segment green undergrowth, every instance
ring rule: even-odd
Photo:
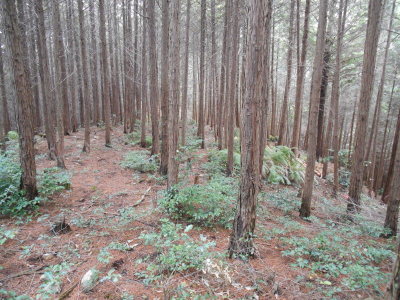
[[[308,218],[309,222],[301,222],[298,216],[298,209],[300,205],[300,198],[296,197],[296,191],[291,189],[280,189],[282,190],[263,193],[260,197],[260,206],[272,207],[283,211],[283,216],[273,217],[269,214],[263,215],[263,209],[259,217],[267,219],[268,223],[260,224],[257,235],[266,240],[278,239],[283,250],[281,255],[291,257],[291,267],[307,270],[311,279],[304,279],[305,285],[310,287],[315,292],[322,293],[327,297],[339,296],[346,291],[365,291],[377,297],[382,297],[381,287],[388,281],[395,256],[395,240],[383,240],[377,239],[384,230],[380,221],[370,217],[368,212],[358,214],[349,220],[344,214],[345,206],[338,205],[330,200],[323,198],[318,199],[317,209],[324,212],[324,218],[320,218],[314,215]],[[373,206],[372,200],[363,197],[363,202],[369,206]]]
[[[154,247],[156,251],[156,257],[149,256],[141,260],[136,263],[148,262],[146,272],[136,273],[136,275],[143,279],[145,283],[150,283],[156,280],[161,280],[165,274],[172,274],[176,272],[195,271],[200,271],[203,267],[206,260],[214,258],[216,255],[209,251],[209,248],[215,246],[215,242],[208,242],[205,236],[200,235],[200,240],[199,242],[192,238],[188,233],[192,230],[193,226],[189,225],[184,228],[181,224],[175,224],[167,219],[161,219],[161,228],[159,232],[142,233],[139,238],[143,240],[146,245],[150,245]]]
[[[301,161],[298,159],[290,148],[285,146],[276,146],[274,147],[266,147],[264,153],[264,160],[262,172],[264,178],[266,178],[267,182],[273,184],[283,184],[287,185],[300,184],[303,182],[304,176],[304,167]]]
[[[213,149],[209,151],[208,156],[208,162],[203,166],[207,173],[211,174],[212,175],[216,174],[221,175],[226,174],[227,168],[227,163],[228,151],[227,149],[219,150]],[[240,154],[234,151],[233,156],[233,175],[235,176],[239,175],[240,169]]]
[[[210,227],[217,226],[230,227],[233,220],[238,188],[238,184],[235,179],[223,176],[214,176],[209,181],[204,184],[197,184],[185,186],[177,186],[171,189],[164,191],[162,196],[158,202],[162,210],[173,219],[192,223],[197,225]]]
[[[133,145],[137,145],[140,144],[141,140],[141,130],[140,126],[136,126],[139,128],[134,129],[136,130],[132,132],[125,135],[125,139],[126,143]],[[146,147],[148,147],[152,146],[152,136],[148,134],[146,134],[145,139]]]
[[[131,151],[127,153],[124,157],[124,158],[120,164],[123,168],[132,169],[139,172],[144,173],[153,173],[157,171],[159,166],[158,164],[157,157],[155,156],[150,156],[149,152],[145,150],[140,150],[138,151]]]
[[[25,191],[20,189],[21,185],[21,180],[22,170],[20,165],[19,156],[18,145],[15,140],[11,140],[7,146],[7,151],[0,153],[0,215],[17,216],[24,215],[35,209],[40,203],[46,200],[51,196],[63,190],[70,188],[70,175],[68,171],[57,168],[49,168],[38,171],[37,176],[37,181],[39,196],[30,201],[25,198]]]

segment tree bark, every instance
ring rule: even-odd
[[[162,33],[161,66],[161,128],[162,126],[161,135],[162,142],[161,146],[161,150],[160,175],[168,175],[168,158],[169,142],[168,131],[169,109],[169,41],[169,6],[170,0],[162,0]]]
[[[233,230],[230,237],[229,252],[229,256],[237,255],[254,256],[255,250],[253,240],[256,218],[256,205],[260,182],[259,154],[260,113],[262,94],[261,96],[262,85],[265,81],[262,75],[264,57],[262,52],[265,34],[265,29],[267,10],[267,3],[261,0],[249,0],[248,42],[246,66],[246,89],[245,96],[243,100],[242,119],[242,135],[241,168],[240,187],[238,199],[237,210],[233,225]]]
[[[385,296],[385,300],[395,300],[400,299],[400,283],[399,285],[400,279],[400,242],[397,247],[397,258],[394,264],[393,269],[392,277],[386,292]]]
[[[186,142],[186,137],[187,115],[188,90],[189,55],[189,43],[190,21],[190,17],[191,1],[187,0],[186,14],[185,37],[185,59],[184,64],[183,87],[182,96],[181,119],[182,123],[181,140],[181,145],[185,146]]]
[[[151,155],[158,154],[160,150],[159,147],[159,99],[158,84],[157,55],[156,42],[155,29],[156,25],[155,10],[155,0],[149,0],[148,4],[149,14],[149,22],[148,20],[149,28],[149,53],[150,75],[150,96],[151,112],[152,134],[152,144]]]
[[[20,159],[22,170],[21,183],[21,187],[26,193],[27,200],[33,200],[38,194],[36,183],[36,169],[34,143],[34,125],[32,111],[31,107],[34,105],[32,96],[29,89],[28,76],[24,67],[24,60],[22,48],[23,46],[21,35],[23,34],[20,30],[14,0],[4,0],[3,5],[4,19],[5,29],[8,37],[12,62],[16,90],[17,110],[20,152]]]
[[[370,0],[369,3],[368,16],[367,31],[364,49],[363,68],[362,74],[360,95],[359,100],[358,113],[354,151],[352,158],[352,165],[349,192],[349,202],[347,206],[347,210],[350,214],[360,210],[360,197],[362,189],[363,179],[366,134],[370,103],[372,95],[376,57],[380,28],[380,20],[382,5],[382,0]]]
[[[141,88],[142,86],[141,99],[142,102],[141,107],[141,147],[146,147],[146,133],[147,111],[147,105],[148,107],[147,100],[147,55],[146,51],[147,43],[147,11],[146,4],[144,1],[143,6],[143,16],[142,37],[142,67]]]
[[[88,76],[87,74],[88,70],[87,65],[86,44],[84,24],[84,16],[83,5],[82,0],[77,0],[78,4],[79,23],[80,35],[80,39],[82,67],[82,77],[83,79],[82,98],[83,105],[84,123],[85,130],[84,135],[84,145],[82,151],[89,153],[90,151],[90,100],[88,84]]]
[[[197,133],[198,137],[202,140],[201,144],[201,148],[204,149],[205,147],[205,135],[204,100],[204,93],[205,71],[205,45],[206,35],[205,37],[206,29],[206,0],[201,0],[201,9],[200,32],[200,65],[199,88],[199,102],[198,125],[198,129]]]
[[[311,108],[310,113],[309,124],[307,158],[307,164],[304,182],[304,186],[302,196],[302,202],[300,210],[300,217],[305,218],[310,216],[311,212],[311,201],[313,189],[315,163],[316,157],[317,135],[317,129],[318,109],[320,94],[320,89],[322,80],[323,66],[323,60],[325,44],[325,37],[327,17],[328,0],[320,0],[319,9],[319,15],[317,37],[316,53],[314,58],[311,90],[310,97]]]
[[[291,0],[290,4],[289,35],[288,41],[287,64],[287,73],[283,101],[281,113],[279,129],[279,134],[278,145],[283,145],[285,142],[288,119],[288,106],[289,96],[291,84],[292,64],[293,56],[292,54],[293,50],[293,35],[294,11],[295,1]]]

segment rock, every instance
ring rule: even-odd
[[[54,254],[50,253],[44,253],[42,257],[44,261],[48,261],[52,259],[54,256]]]
[[[92,270],[87,271],[83,277],[82,278],[81,283],[81,287],[82,291],[87,292],[91,291],[93,289],[97,282],[99,278],[99,271],[95,269],[90,269]]]

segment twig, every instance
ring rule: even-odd
[[[149,187],[143,195],[140,200],[136,202],[136,203],[131,206],[134,207],[135,207],[141,204],[144,200],[147,195],[150,191],[152,187]]]
[[[67,290],[62,294],[60,296],[58,299],[58,300],[62,300],[68,297],[69,295],[75,288],[79,283],[79,280],[77,281]]]
[[[37,271],[39,271],[46,267],[47,267],[47,265],[43,265],[33,270],[24,271],[11,275],[8,276],[2,279],[0,279],[0,282],[4,281],[8,281],[8,280],[22,276],[35,274],[36,273],[41,273]]]

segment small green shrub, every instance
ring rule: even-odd
[[[304,178],[304,167],[301,163],[296,157],[293,152],[289,147],[283,146],[276,146],[274,147],[266,147],[264,154],[263,175],[269,183],[276,184],[286,184],[284,185],[298,184],[302,183]]]
[[[15,237],[18,232],[18,230],[12,229],[8,229],[4,226],[0,226],[0,245],[3,245],[7,240],[12,239]]]
[[[123,161],[121,162],[121,166],[125,168],[131,169],[144,173],[151,172],[149,173],[155,172],[158,168],[157,156],[149,156],[149,155],[148,151],[131,151],[126,154]]]
[[[261,198],[259,199],[266,201],[268,205],[272,205],[274,207],[281,210],[286,214],[290,214],[292,212],[297,211],[300,206],[301,202],[299,198],[297,197],[296,192],[296,191],[289,189],[283,189],[278,192],[272,193],[261,193],[259,197]]]
[[[48,168],[38,173],[39,193],[44,197],[52,195],[63,190],[67,190],[71,188],[71,180],[69,172],[65,170],[55,167],[51,168]]]
[[[140,237],[146,245],[151,245],[155,247],[158,254],[155,260],[148,265],[147,271],[156,278],[163,273],[181,272],[189,270],[201,270],[206,260],[212,257],[212,254],[207,250],[211,247],[215,246],[215,242],[207,242],[206,238],[201,236],[202,243],[196,241],[187,234],[192,228],[192,225],[187,226],[183,231],[182,225],[173,223],[167,219],[162,219],[161,231],[157,233],[151,233],[141,234]]]
[[[7,137],[10,141],[11,140],[17,141],[19,138],[19,136],[17,132],[15,131],[10,131],[7,133]]]
[[[32,300],[32,298],[26,295],[19,295],[15,292],[13,291],[9,291],[4,289],[0,289],[0,299],[15,300]]]
[[[164,195],[159,201],[159,205],[168,215],[174,219],[182,220],[204,226],[212,226],[219,225],[229,227],[233,221],[237,192],[237,183],[234,179],[221,176],[215,176],[207,183],[203,185],[192,185],[184,187],[176,187],[166,191]]]
[[[130,144],[135,145],[139,144],[141,141],[141,130],[139,127],[138,129],[126,135],[126,142]],[[146,147],[148,147],[152,146],[152,136],[150,135],[146,135],[145,137]]]
[[[211,150],[209,153],[208,157],[208,161],[204,166],[208,173],[211,174],[225,174],[227,169],[227,161],[228,153],[227,149],[222,149],[224,150]],[[240,171],[240,154],[234,151],[233,156],[233,163],[234,171],[233,171],[235,175],[238,175]]]
[[[46,268],[44,273],[42,277],[43,284],[41,285],[36,298],[39,299],[53,299],[55,294],[60,293],[62,288],[62,281],[63,277],[70,271],[72,264],[66,262],[62,262],[62,263],[55,265],[50,266]]]

